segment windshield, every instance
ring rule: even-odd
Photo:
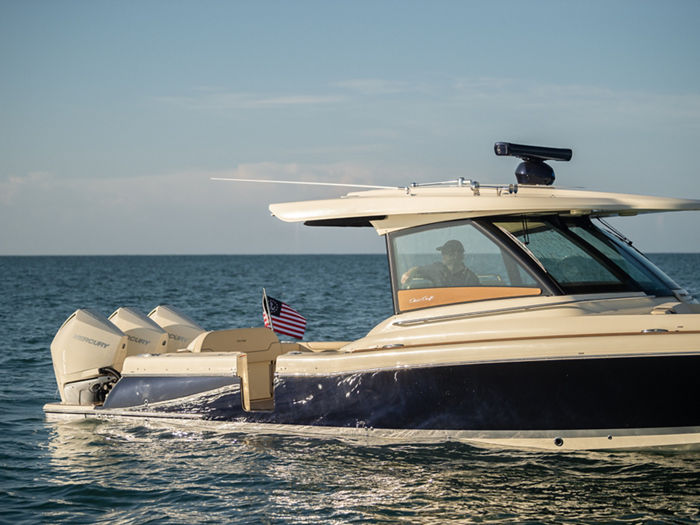
[[[625,292],[641,292],[656,296],[671,296],[679,287],[642,255],[614,236],[597,228],[588,218],[564,218],[556,216],[543,217],[478,219],[447,222],[395,232],[389,235],[389,249],[395,305],[399,311],[481,300],[536,295]]]
[[[494,221],[495,225],[515,236],[533,256],[537,259],[565,293],[582,293],[628,291],[640,291],[657,296],[673,296],[673,290],[680,288],[643,256],[619,240],[595,227],[588,218],[563,218],[554,216],[550,218],[526,219],[513,219]]]

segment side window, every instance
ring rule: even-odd
[[[474,300],[521,295],[539,295],[541,291],[535,280],[510,253],[485,234],[469,220],[425,229],[413,230],[392,235],[391,240],[394,282],[401,310]],[[409,293],[409,291],[432,290],[431,294]],[[426,304],[416,304],[418,299]]]

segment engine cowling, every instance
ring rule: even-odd
[[[51,344],[51,353],[58,387],[62,402],[66,404],[86,405],[100,403],[108,390],[107,384],[114,381],[122,367],[126,355],[128,338],[120,329],[99,313],[86,309],[77,309],[61,326]]]
[[[147,316],[168,333],[168,337],[167,352],[175,352],[181,349],[185,349],[192,340],[200,334],[205,332],[205,330],[185,314],[173,307],[168,305],[158,305]]]
[[[164,330],[152,320],[133,308],[124,307],[120,307],[109,317],[109,321],[119,328],[127,337],[127,341],[126,356],[145,354],[156,354],[167,352],[168,333]]]

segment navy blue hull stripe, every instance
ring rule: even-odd
[[[193,395],[218,389],[222,387],[240,383],[237,377],[164,377],[148,377],[129,376],[121,378],[109,394],[102,408],[123,408],[161,402]]]
[[[238,390],[204,398],[198,403],[189,403],[186,407],[173,404],[162,410],[202,413],[206,419],[299,425],[447,430],[522,430],[683,427],[700,425],[699,356],[672,356],[474,364],[355,373],[337,376],[281,376],[275,380],[275,410],[268,412],[246,412],[242,410]],[[160,397],[179,397],[180,386],[167,377],[170,393]],[[123,387],[121,381],[108,398],[105,408],[130,405],[119,405],[110,398]],[[122,378],[144,382],[166,378]],[[144,388],[132,383],[129,390]],[[118,399],[138,398],[132,394]]]

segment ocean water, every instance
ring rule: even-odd
[[[476,448],[462,444],[420,445],[376,445],[293,436],[259,435],[235,431],[223,424],[109,420],[47,420],[41,408],[45,403],[58,400],[49,347],[56,330],[77,307],[90,307],[108,315],[121,305],[135,307],[146,313],[157,304],[172,304],[183,310],[208,329],[261,325],[261,290],[292,305],[308,318],[307,340],[345,340],[359,337],[392,312],[386,259],[381,255],[301,256],[131,256],[97,257],[0,257],[0,333],[4,343],[0,358],[0,523],[485,523],[700,523],[700,452],[586,452],[566,454]],[[700,254],[655,254],[650,257],[673,278],[696,295],[700,292]]]

